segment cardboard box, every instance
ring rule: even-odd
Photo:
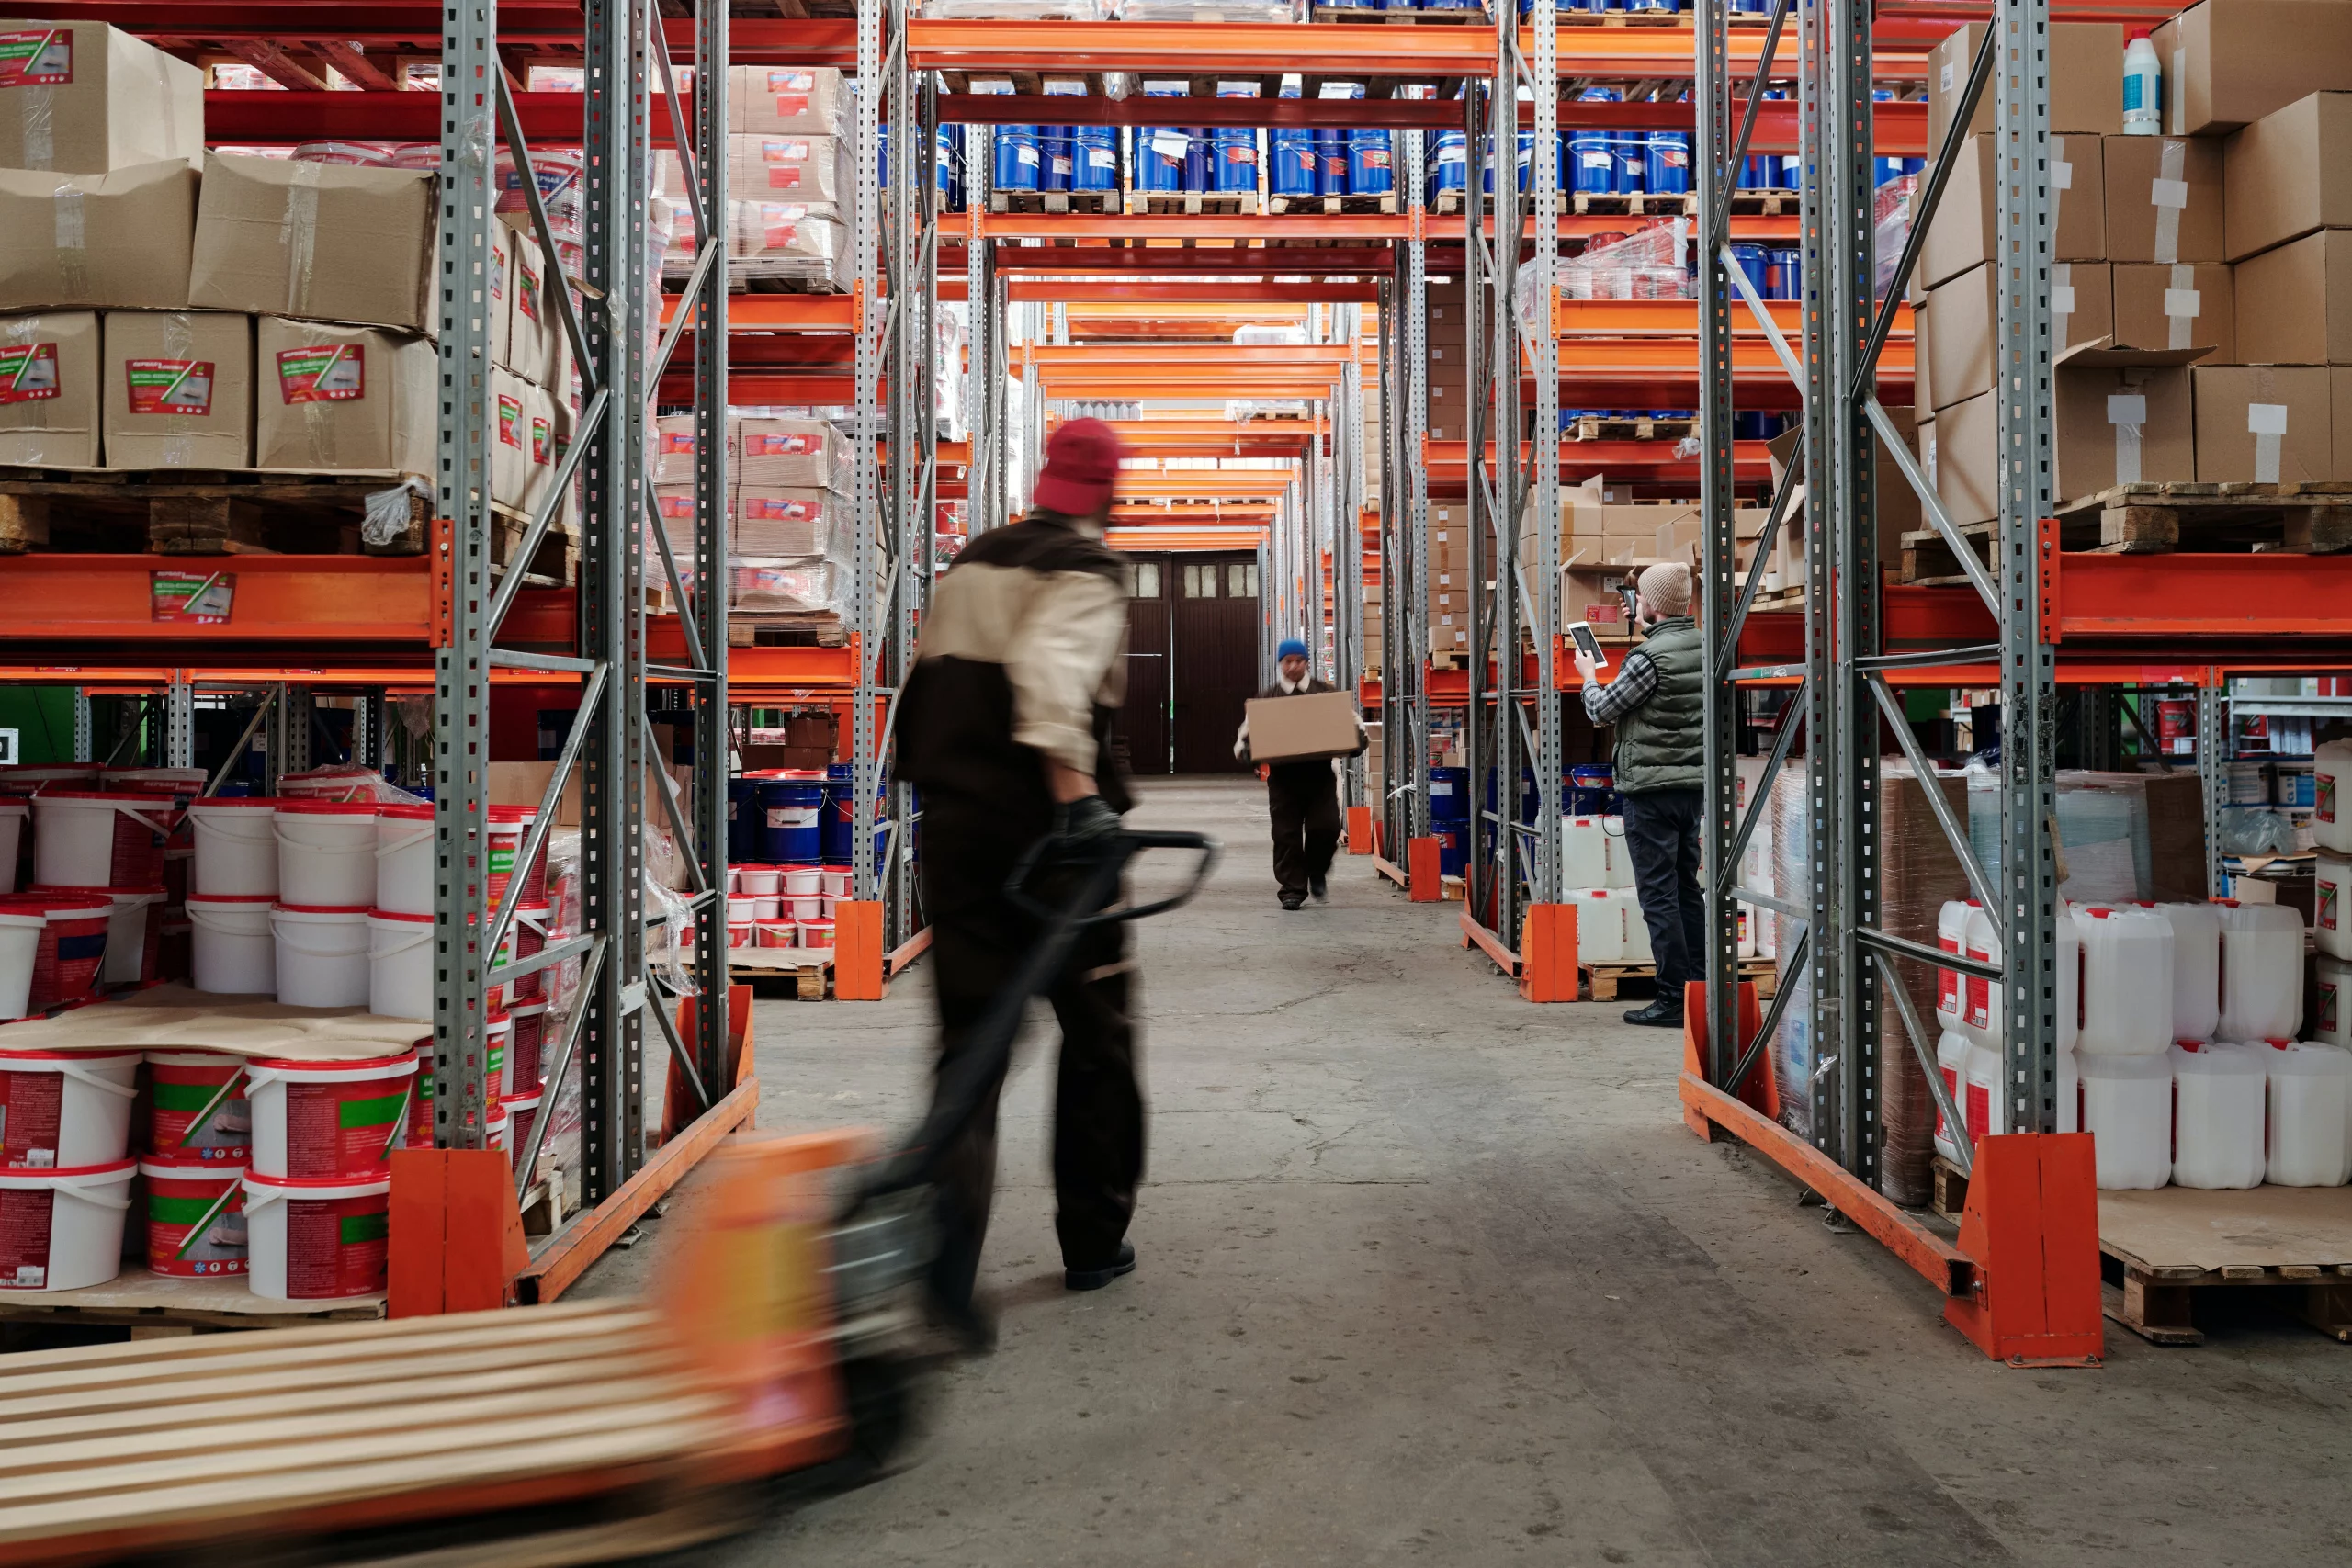
[[[176,310],[187,306],[190,246],[198,197],[198,175],[185,162],[166,160],[103,174],[72,175],[0,169],[0,310],[16,310],[78,307]]]
[[[2194,367],[2196,479],[2199,482],[2290,482],[2329,479],[2335,476],[2334,431],[2329,374],[2324,367],[2202,366]]]
[[[1921,282],[1929,288],[1992,258],[1996,230],[1995,151],[1991,135],[1973,136],[1958,159],[1928,230],[1920,256]],[[2102,200],[2105,140],[2095,136],[2052,136],[2052,192],[2056,209],[2053,261],[2096,261],[2108,259],[2109,246]]]
[[[2118,136],[2105,139],[2103,146],[2107,256],[2110,261],[2131,263],[2217,262],[2223,260],[2223,161],[2221,144],[2212,141],[2167,137]]]
[[[731,135],[729,139],[728,193],[730,199],[783,200],[830,203],[841,209],[854,198],[853,167],[847,137],[802,134],[798,135]],[[661,154],[662,171],[657,194],[678,200],[691,211],[691,195],[684,189],[683,168],[673,151]]]
[[[507,369],[492,369],[490,443],[492,500],[515,510],[523,508],[529,478],[528,450],[531,390],[529,384]]]
[[[2047,60],[2050,88],[2049,131],[2060,134],[2109,135],[2122,132],[2122,56],[2127,39],[2120,23],[2059,23],[2050,25]],[[1929,54],[1927,145],[1931,155],[1940,148],[1967,83],[1974,53],[1986,29],[1984,23],[1971,23],[1952,32]],[[1992,132],[1999,85],[1998,60],[1965,132],[1972,135]]]
[[[515,238],[514,231],[501,222],[491,225],[491,253],[488,298],[486,311],[491,340],[492,364],[512,369],[511,303],[513,254]]]
[[[844,554],[851,535],[850,501],[844,494],[823,489],[746,485],[740,486],[733,499],[734,519],[729,553],[749,558],[798,558]]]
[[[658,415],[652,422],[654,434],[650,477],[656,484],[691,484],[694,480],[698,417],[694,414]]]
[[[428,301],[435,215],[433,202],[436,175],[426,171],[330,164],[215,152],[207,156],[197,220],[188,299],[194,306],[425,332],[438,323]]]
[[[2188,480],[2198,477],[2189,365],[2201,350],[2138,350],[2097,344],[2075,348],[2059,358],[2054,382],[2053,488],[2064,501],[2092,495],[2120,482]],[[1947,513],[1957,525],[1990,521],[1997,513],[1996,411],[1992,391],[1938,412],[1922,457]]]
[[[741,486],[847,489],[850,448],[829,420],[751,418],[729,421],[737,482]]]
[[[813,269],[838,265],[846,255],[845,226],[837,219],[831,205],[820,204],[743,201],[731,203],[733,255],[748,258],[788,259],[808,262]]]
[[[2331,367],[2328,372],[2332,432],[2331,451],[2339,468],[2352,467],[2352,367]]]
[[[243,469],[251,466],[254,412],[254,333],[252,318],[235,313],[111,311],[102,317],[103,447],[107,468]]]
[[[1562,576],[1562,624],[1582,620],[1605,636],[1626,635],[1630,629],[1618,585],[1627,578],[1624,570],[1577,566],[1564,570]]]
[[[2225,189],[2224,243],[2228,259],[2235,261],[2318,229],[2352,227],[2352,93],[2317,93],[2305,97],[2245,127],[2226,141],[2223,157]]]
[[[2352,88],[2352,9],[2328,0],[2205,0],[2160,26],[2151,37],[2165,73],[2165,130],[2172,136],[2216,135],[2252,122],[2314,92]]]
[[[257,322],[254,468],[311,471],[390,470],[429,477],[435,472],[438,355],[431,341],[412,334],[263,317]]]
[[[2254,364],[2352,364],[2352,233],[2324,230],[2249,258],[2233,267],[2235,352],[2212,357]]]
[[[523,507],[536,518],[551,491],[553,472],[557,456],[556,424],[558,409],[553,398],[544,388],[527,387],[528,414],[527,460]]]
[[[1939,410],[1992,389],[1997,269],[1988,263],[1935,288],[1915,318],[1917,333],[1936,343],[1927,383],[1929,406]],[[2053,342],[2062,349],[2107,338],[2112,333],[2109,267],[2098,263],[2053,263],[2051,282]]]
[[[656,516],[684,568],[684,556],[693,549],[695,512],[695,486],[689,483],[682,485],[656,485],[654,491]],[[737,513],[737,497],[731,493],[725,498],[725,516],[722,522],[722,539],[732,536]]]
[[[2181,263],[2168,265],[2151,264],[2118,264],[2111,268],[2113,337],[2117,344],[2140,347],[2184,348],[2199,345],[2212,349],[2208,360],[2223,363],[2239,359],[2233,269],[2226,265]]]
[[[0,168],[93,175],[169,159],[199,170],[204,153],[203,72],[127,33],[101,22],[0,21]]]
[[[0,463],[96,468],[101,462],[101,338],[98,315],[89,311],[63,311],[0,318]]]
[[[757,135],[793,134],[833,136],[846,135],[850,99],[840,69],[832,68],[740,66],[729,67],[729,101],[730,133]]]

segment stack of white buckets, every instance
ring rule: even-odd
[[[2095,1134],[2098,1185],[2106,1189],[2341,1185],[2352,1177],[2352,1055],[2333,1043],[2295,1042],[2301,1021],[2303,930],[2300,914],[2287,906],[2217,902],[2063,907],[2057,933],[2058,1130]],[[2001,987],[1955,970],[1939,970],[1938,1067],[1971,1138],[2009,1131],[2000,1080]],[[1992,923],[1973,900],[1945,903],[1937,931],[1941,949],[1997,964],[2002,957]],[[1939,1120],[1935,1143],[1946,1158],[1956,1158],[1960,1134]]]

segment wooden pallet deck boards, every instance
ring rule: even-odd
[[[407,527],[386,545],[369,544],[359,536],[370,496],[400,486],[404,476],[388,473],[303,474],[266,470],[78,470],[0,467],[0,554],[85,550],[192,555],[287,553],[412,555],[424,551],[431,515],[431,497],[412,488],[406,499]]]
[[[243,1276],[198,1278],[153,1274],[143,1268],[128,1267],[112,1280],[74,1291],[0,1291],[0,1322],[85,1325],[130,1327],[135,1336],[229,1328],[263,1329],[383,1319],[385,1309],[384,1294],[316,1302],[279,1301],[253,1294]]]
[[[1660,194],[1630,193],[1570,192],[1566,194],[1572,211],[1577,215],[1623,215],[1632,217],[1668,215],[1696,215],[1696,195],[1666,193]]]
[[[1125,210],[1132,215],[1255,215],[1261,211],[1261,196],[1255,192],[1154,192],[1136,191],[1128,193]]]
[[[1118,190],[1105,192],[1037,191],[992,191],[989,196],[989,210],[1001,214],[1083,213],[1116,215],[1121,211],[1122,198]]]
[[[1346,6],[1316,6],[1312,13],[1316,23],[1411,25],[1490,25],[1491,18],[1483,7],[1443,10],[1411,10],[1380,11]]]
[[[1579,961],[1577,964],[1585,998],[1598,1003],[1617,1000],[1619,985],[1627,979],[1656,979],[1656,965],[1651,963],[1599,963]],[[1755,985],[1758,999],[1770,1000],[1777,991],[1777,970],[1774,959],[1750,959],[1740,962],[1740,979]]]
[[[1272,196],[1267,198],[1269,211],[1274,214],[1295,212],[1331,214],[1396,214],[1403,210],[1401,197],[1394,193],[1374,195]]]
[[[2056,507],[2062,550],[2072,553],[2156,554],[2181,552],[2335,554],[2352,550],[2352,481],[2315,481],[2297,484],[2170,482],[2119,486]],[[1902,536],[1904,583],[1936,587],[1967,581],[1943,536],[1923,529]],[[1990,562],[1997,525],[1990,521],[1961,525],[1959,533],[1977,552],[1980,564]]]
[[[1694,435],[1697,422],[1690,419],[1622,419],[1584,417],[1575,420],[1566,435],[1575,441],[1679,439]]]

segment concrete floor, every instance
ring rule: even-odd
[[[2102,1371],[2030,1373],[1991,1366],[1939,1321],[1938,1298],[1868,1237],[1833,1233],[1767,1163],[1686,1132],[1673,1094],[1679,1035],[1623,1026],[1615,1005],[1532,1007],[1451,939],[1451,915],[1404,903],[1359,860],[1340,862],[1329,908],[1281,912],[1267,872],[1263,797],[1253,785],[1179,782],[1150,790],[1139,821],[1216,831],[1229,853],[1207,894],[1143,931],[1142,1012],[1152,1114],[1149,1175],[1134,1229],[1141,1269],[1100,1294],[1061,1290],[1043,1144],[1046,1030],[1034,1030],[1006,1107],[1002,1187],[983,1281],[1003,1312],[1001,1349],[936,1376],[929,1427],[891,1475],[805,1505],[699,1562],[748,1565],[1363,1564],[2233,1564],[2352,1562],[2352,1491],[2341,1483],[2352,1397],[2352,1351],[2283,1320],[2247,1315],[2197,1349],[2159,1350],[2115,1330]],[[924,1081],[930,998],[920,968],[881,1006],[762,1002],[757,1019],[763,1126],[908,1125]],[[599,1270],[607,1290],[642,1266],[643,1247]]]

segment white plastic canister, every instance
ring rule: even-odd
[[[401,913],[379,908],[368,913],[368,1009],[371,1013],[390,1018],[427,1020],[433,1017],[432,915]]]
[[[2271,1041],[2262,1050],[2267,1075],[2267,1149],[2265,1179],[2273,1185],[2332,1187],[2352,1180],[2352,1055],[2333,1045]]]
[[[1947,1094],[1963,1123],[1966,1116],[1965,1077],[1968,1055],[1973,1047],[1969,1038],[1955,1028],[1947,1027],[1939,1037],[1937,1051],[1937,1069]],[[1957,1162],[1962,1158],[1961,1146],[1964,1140],[1962,1129],[1951,1125],[1939,1109],[1933,1136],[1935,1149],[1947,1159]]]
[[[2290,906],[2246,904],[2228,899],[2218,903],[2222,930],[2222,1004],[2217,1033],[2225,1040],[2294,1039],[2301,1024],[2303,931],[2301,913]]]
[[[2009,1132],[2008,1101],[2001,1085],[2001,1055],[1998,1049],[1972,1040],[1966,1054],[1962,1082],[1963,1096],[1962,1113],[1972,1141]]]
[[[273,820],[279,861],[278,887],[280,901],[290,906],[319,908],[369,908],[377,905],[379,805],[372,800],[282,799],[274,810]]]
[[[129,1193],[137,1161],[126,1157],[107,1162],[51,1169],[0,1168],[0,1288],[56,1291],[87,1288],[113,1279],[121,1267],[123,1232],[130,1202]]]
[[[1631,891],[1635,886],[1635,873],[1622,816],[1606,816],[1600,819],[1604,829],[1607,856],[1606,886],[1614,890]]]
[[[1566,889],[1563,901],[1576,910],[1578,960],[1589,963],[1624,962],[1626,939],[1624,900],[1611,889],[1598,886]]]
[[[323,908],[278,903],[271,911],[278,1000],[288,1006],[326,1008],[363,1007],[369,1003],[371,962],[368,910],[365,908]]]
[[[278,891],[278,858],[274,827],[277,800],[266,797],[213,798],[192,802],[186,814],[192,826],[194,853],[189,893],[218,897],[276,898]]]
[[[2176,1039],[2212,1039],[2220,1018],[2221,920],[2219,908],[2208,903],[2171,903],[2155,906],[2172,930],[2173,1031]]]
[[[2344,793],[2344,784],[2352,773],[2352,740],[2335,740],[2317,746],[2313,761],[2314,807],[2310,825],[2316,848],[2352,857],[2352,794]]]
[[[2104,1190],[2159,1189],[2169,1182],[2172,1168],[2173,1073],[2169,1055],[2084,1055],[2077,1057],[2082,1094],[2082,1129],[2094,1134],[2097,1186]]]
[[[2339,1047],[2352,1048],[2352,962],[2322,955],[2316,959],[2315,1010],[2309,1032],[2316,1041]]]
[[[2175,1117],[2172,1180],[2178,1186],[2205,1189],[2245,1189],[2262,1184],[2265,1168],[2267,1048],[2230,1043],[2183,1043],[2169,1053],[2175,1085]]]
[[[276,949],[270,919],[275,898],[268,896],[220,896],[190,892],[185,905],[191,928],[191,980],[196,990],[217,993],[275,996],[277,989]]]
[[[433,807],[429,804],[391,803],[380,806],[376,816],[376,907],[384,912],[430,916],[433,911]]]
[[[0,895],[15,893],[19,848],[30,813],[29,802],[22,799],[0,799]]]
[[[1939,1025],[1947,1031],[1960,1029],[1965,1019],[1963,976],[1955,968],[1938,968],[1937,1010]],[[1946,900],[1939,908],[1936,942],[1940,951],[1957,955],[1963,953],[1971,904],[1964,899]]]
[[[2163,1055],[2172,1043],[2172,988],[2167,968],[2173,946],[2170,923],[2154,911],[2129,907],[2093,906],[2083,910],[2077,927],[2082,946],[2082,1016],[2076,1048],[2086,1055]]]
[[[1608,851],[1606,831],[1599,817],[1563,817],[1561,824],[1561,876],[1563,887],[1608,886]]]
[[[1976,975],[1962,975],[1963,1028],[1973,1040],[1982,1042],[2000,1039],[2002,1025],[2001,986],[1996,982]],[[1964,955],[1996,966],[2002,963],[2003,955],[1996,929],[1974,899],[1969,900],[1962,950]]]
[[[2352,861],[2324,852],[2315,856],[2313,940],[2318,952],[2338,958],[2352,958],[2352,906],[2346,900],[2347,884],[2352,884]]]

